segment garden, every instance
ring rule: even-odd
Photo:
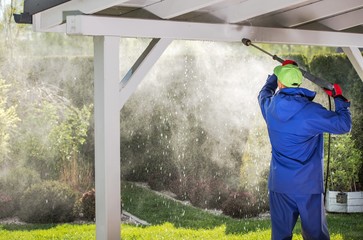
[[[276,64],[269,58],[239,43],[226,43],[174,41],[146,77],[121,111],[121,208],[150,224],[145,226],[122,223],[121,239],[270,239],[270,228],[267,183],[268,169],[271,151],[265,125],[257,103],[257,93]],[[61,35],[53,33],[33,33],[30,26],[14,24],[11,17],[17,6],[15,0],[12,6],[3,5],[0,29],[0,239],[95,239],[94,131],[93,106],[93,38]],[[363,175],[362,158],[363,140],[363,83],[345,55],[335,48],[277,45],[263,45],[264,49],[294,60],[303,68],[331,82],[340,84],[346,97],[351,100],[353,128],[349,134],[332,136],[328,189],[336,191],[362,191]],[[343,214],[327,213],[332,239],[363,239],[363,213]],[[150,41],[149,39],[125,39],[120,40],[122,58],[121,75],[125,74]],[[328,106],[327,96],[320,89],[305,80],[304,87],[317,91],[316,101]],[[295,230],[294,239],[302,239],[299,225]],[[143,188],[134,183],[141,183],[149,187]],[[166,191],[172,198],[163,196]]]

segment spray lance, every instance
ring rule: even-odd
[[[303,77],[309,80],[324,89],[325,89],[329,90],[333,92],[333,96],[335,93],[334,85],[320,78],[315,76],[310,73],[299,67],[299,68],[302,73]],[[257,49],[272,57],[274,61],[275,60],[281,63],[283,63],[285,60],[282,59],[276,55],[273,55],[261,48],[253,44],[250,39],[242,38],[242,43],[247,46],[252,46]],[[328,137],[327,166],[327,171],[325,181],[324,204],[325,202],[326,194],[328,182],[329,171],[330,155],[331,135],[330,133]],[[329,97],[329,108],[331,111],[331,102]]]
[[[318,77],[313,75],[310,73],[299,67],[299,68],[302,73],[303,77],[309,80],[319,86],[325,89],[329,89],[328,90],[334,91],[334,85]],[[247,46],[252,46],[270,56],[275,60],[281,63],[282,63],[285,61],[276,55],[273,55],[261,48],[253,44],[250,39],[243,38],[242,41],[243,44]]]

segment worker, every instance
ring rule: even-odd
[[[338,84],[334,84],[335,91],[325,90],[329,96],[334,97],[335,111],[328,110],[318,103],[313,102],[316,92],[300,87],[303,77],[295,61],[285,60],[283,64],[274,68],[274,74],[270,75],[259,93],[258,98],[263,117],[266,122],[272,150],[272,156],[268,184],[270,209],[272,228],[272,240],[279,240],[292,239],[292,233],[299,215],[301,220],[303,239],[308,240],[321,240],[330,239],[325,215],[323,199],[323,133],[343,134],[349,132],[352,124],[350,110],[350,102],[342,96],[342,90]]]

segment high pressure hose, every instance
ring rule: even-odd
[[[324,89],[326,89],[330,90],[334,92],[334,85],[320,78],[315,76],[310,73],[299,67],[300,70],[305,78],[309,80]],[[331,143],[331,135],[329,132],[328,139],[327,160],[327,167],[325,180],[324,197],[324,205],[326,198],[328,185],[328,181],[330,168],[330,157],[331,153],[330,149]],[[242,43],[247,46],[252,46],[257,49],[272,57],[275,60],[281,63],[283,63],[285,60],[282,59],[276,55],[272,55],[272,54],[257,46],[252,43],[251,40],[250,40],[246,38],[242,38]],[[331,110],[331,99],[328,95],[329,105],[329,110]]]
[[[324,195],[324,205],[326,202],[327,191],[328,185],[328,181],[330,169],[330,165],[331,147],[331,133],[329,133],[328,136],[328,142],[327,157],[326,174],[325,180]],[[329,108],[330,112],[332,107],[331,104],[331,99],[328,95]]]

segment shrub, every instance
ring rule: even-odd
[[[12,216],[16,214],[16,210],[20,208],[20,199],[26,189],[27,189],[34,184],[38,183],[41,181],[38,173],[33,170],[22,167],[18,167],[20,168],[15,168],[11,170],[4,176],[0,180],[1,184],[0,189],[3,199],[11,199],[11,202],[6,201],[7,203],[12,205],[7,211],[12,210],[12,213],[8,212],[9,216]],[[5,204],[2,200],[1,205]]]
[[[85,192],[80,200],[81,204],[81,209],[82,217],[87,220],[94,221],[95,219],[95,191],[93,188],[91,191]]]
[[[11,217],[13,214],[15,210],[15,205],[13,200],[10,196],[3,193],[0,193],[0,219],[2,218]]]
[[[262,173],[262,177],[257,187],[253,192],[253,193],[256,198],[256,207],[259,213],[261,213],[269,211],[269,207],[268,188],[268,178],[269,170],[267,169]]]
[[[330,190],[341,191],[356,191],[357,189],[356,183],[359,181],[359,172],[362,166],[362,159],[363,155],[361,151],[355,147],[355,143],[350,134],[346,134],[340,135],[333,136],[331,152],[330,168],[329,187]]]
[[[193,205],[198,207],[205,208],[214,209],[212,208],[220,209],[223,202],[227,199],[228,195],[228,187],[223,183],[222,179],[209,178],[209,179],[202,180],[195,182],[190,185],[186,191],[187,192],[187,196],[190,201]]]
[[[252,195],[246,192],[234,192],[229,195],[229,196],[227,200],[222,204],[222,210],[225,215],[228,215],[235,218],[240,218],[257,216],[259,212],[256,206],[256,201]]]
[[[54,181],[47,181],[34,185],[27,190],[22,197],[20,201],[21,204],[20,209],[19,216],[21,220],[32,223],[48,223],[69,222],[74,220],[73,208],[75,203],[76,196],[75,192],[66,185],[62,183]]]

